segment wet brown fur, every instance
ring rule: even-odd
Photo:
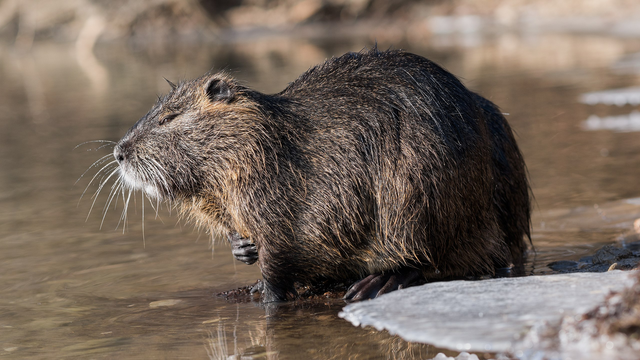
[[[118,145],[126,159],[122,172],[136,175],[138,188],[145,184],[154,186],[160,198],[177,201],[185,215],[202,227],[223,234],[235,231],[256,243],[268,300],[281,300],[294,293],[294,283],[307,285],[325,281],[353,281],[370,274],[391,272],[404,268],[419,268],[427,278],[493,274],[496,268],[522,263],[529,229],[530,203],[525,166],[508,123],[494,104],[466,89],[455,77],[427,59],[401,51],[374,50],[340,56],[308,70],[279,94],[267,95],[246,88],[225,74],[211,74],[179,84],[127,133]],[[221,81],[229,92],[221,95],[211,92],[211,85]]]

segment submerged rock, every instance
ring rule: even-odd
[[[576,261],[561,260],[559,261],[555,261],[551,263],[550,262],[547,266],[553,270],[559,272],[573,272],[577,269],[578,269],[581,263]]]
[[[607,245],[602,248],[596,252],[591,261],[595,264],[606,264],[610,265],[614,263],[623,259],[631,257],[634,255],[632,251],[624,248],[619,248],[611,245]]]
[[[626,245],[626,247],[621,248],[611,245],[606,245],[599,249],[594,255],[581,258],[579,261],[571,261],[563,260],[557,261],[547,264],[549,268],[558,273],[583,272],[603,272],[614,269],[625,270],[630,270],[636,268],[640,262],[640,251],[634,250],[639,242],[635,242]]]
[[[633,283],[628,272],[616,270],[602,273],[579,273],[513,278],[504,278],[475,281],[455,281],[431,283],[391,293],[370,301],[350,304],[339,315],[357,326],[372,326],[379,330],[385,329],[409,341],[427,343],[439,347],[461,351],[508,352],[520,357],[532,356],[559,343],[540,340],[548,326],[558,326],[567,315],[586,313],[602,302],[610,291],[619,291]],[[533,337],[529,335],[532,328],[536,329]]]

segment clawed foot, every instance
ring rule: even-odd
[[[420,277],[420,272],[412,269],[413,270],[407,270],[396,273],[370,275],[363,279],[353,284],[347,291],[344,297],[345,300],[354,301],[358,301],[375,298],[383,294],[387,293],[410,286]]]
[[[254,263],[258,260],[258,252],[256,247],[249,238],[243,238],[238,232],[234,232],[227,235],[232,247],[232,253],[236,259],[250,265]]]
[[[251,288],[250,293],[252,295],[257,293],[258,294],[262,294],[265,288],[264,283],[262,280],[258,280]]]
[[[291,299],[296,297],[296,293],[294,287],[277,287],[263,280],[259,280],[251,287],[250,294],[252,295],[256,294],[260,294],[261,299],[263,304],[276,303],[287,301],[287,298]]]

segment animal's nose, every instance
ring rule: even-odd
[[[122,163],[125,159],[124,149],[123,148],[121,144],[119,144],[115,146],[114,151],[114,158],[119,162],[117,163]]]

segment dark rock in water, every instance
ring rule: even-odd
[[[547,265],[552,270],[559,273],[586,272],[605,272],[612,269],[629,270],[636,268],[640,262],[640,252],[630,250],[627,247],[621,248],[611,245],[605,245],[592,256],[586,256],[582,258],[577,262],[573,261],[563,260],[552,262]]]
[[[580,264],[581,263],[592,264],[593,262],[593,256],[591,255],[589,256],[585,256],[579,259]]]
[[[633,255],[632,251],[624,248],[620,248],[610,245],[605,245],[604,247],[597,251],[595,255],[593,256],[592,261],[595,264],[608,264],[610,265],[622,259],[632,257]]]
[[[573,261],[562,260],[560,261],[556,261],[548,264],[547,266],[553,270],[555,271],[562,272],[570,272],[570,271],[578,269],[579,262]]]
[[[625,248],[631,250],[631,251],[640,253],[640,241],[626,242],[625,240],[624,247]],[[636,234],[636,236],[639,236],[640,234]]]

